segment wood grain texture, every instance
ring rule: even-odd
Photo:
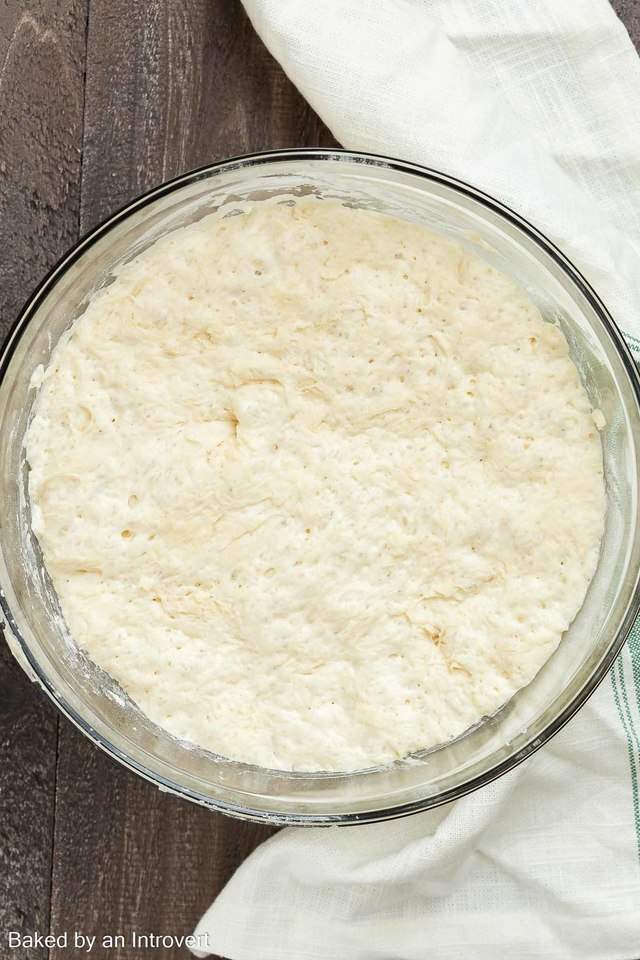
[[[34,689],[3,642],[0,646],[0,956],[6,956],[8,934],[11,930],[27,933],[48,931],[56,756],[57,719],[53,710]],[[46,953],[40,950],[16,949],[11,952],[11,960],[44,960]]]
[[[239,3],[232,0],[171,0],[132,4],[127,0],[90,0],[82,186],[81,223],[82,232],[144,190],[165,179],[223,156],[276,146],[334,144],[330,136],[256,37]],[[206,907],[249,852],[273,831],[219,816],[156,790],[99,753],[67,723],[61,721],[57,781],[51,915],[51,931],[78,930],[89,935],[122,934],[129,945],[131,933],[189,934]],[[107,960],[139,960],[139,952],[130,946],[110,950]],[[165,960],[189,956],[185,949],[159,951]],[[67,952],[53,948],[50,960],[67,960]]]
[[[236,822],[159,791],[152,786],[114,763],[66,723],[61,725],[57,783],[55,847],[52,883],[51,931],[78,931],[98,938],[98,943],[105,934],[121,934],[127,944],[104,952],[104,960],[139,960],[140,952],[131,946],[131,934],[187,935],[236,867],[272,831],[260,826]],[[159,950],[163,959],[190,956],[186,949]],[[51,949],[50,960],[68,960],[67,949]]]
[[[83,102],[86,10],[85,0],[6,0],[0,3],[0,280],[0,333],[3,337],[32,288],[77,236],[79,212],[79,181]],[[48,932],[57,731],[57,713],[21,671],[2,642],[0,646],[0,957],[8,956],[6,937],[9,931]],[[11,951],[11,960],[41,960],[47,951],[26,948]]]
[[[11,0],[0,5],[0,220],[0,246],[4,253],[1,268],[2,295],[0,333],[4,335],[31,288],[77,237],[79,209],[79,188],[83,103],[86,7],[85,0],[31,0]]]
[[[611,4],[614,9],[626,27],[633,42],[638,50],[640,47],[640,0],[611,0]]]
[[[335,145],[334,140],[262,45],[237,0],[157,0],[143,4],[132,4],[127,0],[91,0],[86,93],[82,226],[85,230],[136,195],[169,178],[222,157],[282,146]]]

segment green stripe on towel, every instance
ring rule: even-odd
[[[640,715],[640,622],[636,621],[633,626],[627,641],[630,656],[635,689],[636,701],[639,713]]]
[[[638,735],[631,718],[624,680],[622,659],[623,653],[617,659],[610,673],[615,703],[625,732],[631,773],[632,794],[638,858],[640,863],[640,801],[638,785],[638,760],[640,756],[640,750],[637,755],[634,746],[634,740],[638,743]],[[624,711],[619,691],[619,686],[623,693],[626,710]]]

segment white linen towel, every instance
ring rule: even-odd
[[[499,781],[447,807],[393,822],[345,828],[285,830],[259,848],[237,872],[196,928],[214,953],[236,960],[576,960],[638,960],[640,953],[640,631],[637,627],[609,677],[577,717],[537,754]],[[295,84],[344,146],[417,161],[467,180],[514,207],[556,241],[591,279],[640,357],[640,64],[625,29],[604,0],[243,0],[255,28]]]

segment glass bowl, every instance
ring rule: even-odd
[[[435,171],[383,157],[332,150],[290,150],[254,155],[217,163],[174,180],[142,196],[93,231],[61,260],[28,302],[4,346],[0,361],[0,465],[4,494],[0,556],[0,596],[10,644],[25,668],[59,707],[98,747],[163,789],[229,814],[268,822],[312,825],[364,822],[410,814],[459,797],[503,774],[530,754],[567,722],[601,681],[627,636],[639,606],[640,535],[637,519],[638,499],[639,379],[621,333],[588,283],[557,249],[527,222],[480,191]],[[459,242],[513,277],[538,305],[546,319],[561,324],[591,401],[607,419],[602,436],[608,504],[606,526],[598,567],[581,610],[555,652],[530,685],[514,696],[502,710],[454,741],[387,766],[344,774],[280,772],[229,761],[177,740],[149,721],[111,679],[90,662],[69,639],[30,527],[23,440],[35,394],[30,380],[40,364],[46,365],[56,341],[82,311],[92,293],[109,282],[116,267],[134,256],[163,234],[218,209],[231,215],[239,201],[263,202],[272,197],[291,198],[310,194],[337,198],[350,205],[369,208],[420,223]]]

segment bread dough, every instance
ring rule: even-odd
[[[601,446],[593,415],[563,336],[506,277],[481,260],[417,225],[316,198],[263,204],[231,217],[214,215],[167,235],[131,261],[91,303],[56,348],[40,388],[27,439],[33,523],[72,638],[118,682],[147,715],[169,733],[227,757],[282,770],[350,770],[387,762],[454,737],[499,708],[542,667],[579,609],[596,566],[605,510]]]

